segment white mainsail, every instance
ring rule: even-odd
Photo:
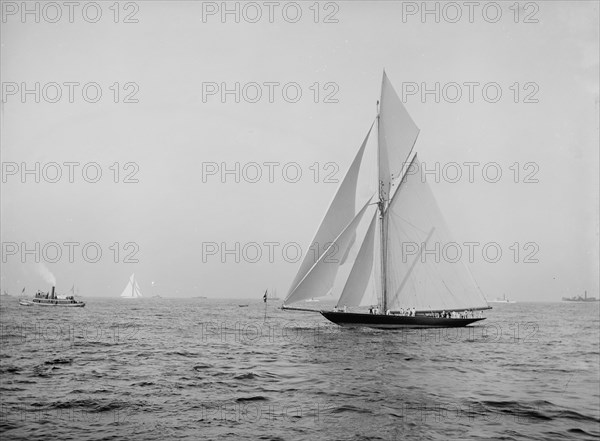
[[[401,102],[384,72],[378,119],[378,162],[379,200],[352,266],[345,279],[337,305],[352,307],[363,306],[376,295],[382,311],[414,308],[418,311],[445,311],[472,309],[487,309],[488,305],[464,262],[465,258],[451,259],[441,253],[443,248],[454,243],[428,184],[419,175],[405,173],[411,164],[420,165],[412,151],[420,131]],[[357,228],[369,202],[354,216],[354,212],[358,174],[370,129],[335,196],[311,244],[319,247],[319,260],[313,265],[307,252],[283,305],[326,295],[333,288],[341,261],[327,261],[328,248],[332,242],[336,245],[338,255],[348,256]]]
[[[121,295],[122,298],[127,298],[132,299],[141,298],[142,294],[139,285],[135,279],[135,275],[132,274],[127,285],[126,286]]]
[[[472,277],[465,263],[469,256],[459,254],[457,244],[453,241],[433,194],[426,181],[417,173],[405,177],[390,204],[387,213],[388,222],[387,251],[387,309],[414,308],[418,310],[450,310],[486,308],[487,304]],[[419,168],[420,164],[415,155],[413,162]]]

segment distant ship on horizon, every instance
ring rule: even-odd
[[[504,294],[502,298],[497,298],[494,300],[492,300],[488,303],[516,303],[516,301],[508,299],[505,294]]]
[[[56,292],[54,286],[52,286],[51,291],[44,293],[38,290],[32,300],[21,298],[19,300],[19,306],[47,306],[70,307],[84,307],[86,302],[74,300],[74,296],[67,296],[59,297]]]
[[[573,302],[599,302],[600,300],[595,298],[596,297],[587,297],[587,291],[584,291],[584,297],[579,296],[567,297],[562,297],[562,301]]]

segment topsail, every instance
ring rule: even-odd
[[[383,75],[379,117],[378,133],[379,157],[379,179],[380,187],[384,197],[389,200],[393,192],[393,187],[399,177],[402,170],[409,157],[411,151],[416,142],[419,133],[419,129],[410,116],[394,90],[384,71]]]

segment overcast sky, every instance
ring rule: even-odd
[[[260,297],[265,288],[275,288],[284,297],[300,264],[283,257],[282,246],[298,242],[304,249],[317,228],[338,185],[347,169],[374,118],[384,68],[421,132],[416,146],[421,162],[462,165],[463,178],[453,183],[454,171],[431,186],[457,242],[479,242],[471,270],[488,300],[505,294],[517,300],[556,301],[564,295],[598,294],[599,59],[598,2],[523,2],[520,10],[511,9],[512,2],[501,2],[501,16],[484,1],[470,13],[465,5],[460,11],[439,5],[439,24],[433,14],[421,16],[421,2],[360,2],[300,3],[301,18],[295,5],[281,1],[272,12],[261,2],[240,8],[239,24],[234,14],[220,15],[220,3],[148,1],[122,4],[117,18],[110,2],[100,2],[102,16],[94,23],[96,11],[84,2],[74,10],[71,24],[67,7],[40,9],[39,24],[34,14],[21,15],[21,2],[4,2],[1,36],[2,116],[2,288],[12,294],[49,288],[44,266],[56,277],[58,291],[67,291],[74,283],[85,296],[118,296],[134,271],[145,296]],[[247,174],[208,174],[213,164],[242,167],[252,161],[262,165],[262,178],[254,184],[255,168],[245,167]],[[502,247],[502,258],[494,264],[486,261],[480,249],[492,241]],[[103,174],[95,184],[82,177],[82,165],[96,162]],[[83,245],[97,242],[103,254],[95,264],[82,257]],[[251,241],[260,245],[264,256],[253,264],[241,251]],[[496,173],[482,176],[483,164],[497,163],[503,173],[499,182],[490,182]],[[240,243],[240,264],[231,253],[223,263],[220,254],[222,241],[231,249]],[[22,162],[31,169],[40,163],[39,184],[34,173],[21,177]],[[221,97],[222,84],[232,90],[240,82],[240,103],[233,93]],[[39,264],[34,253],[21,256],[23,242],[31,250],[40,243]],[[440,83],[439,103],[433,94],[421,95],[422,86],[431,89]],[[62,257],[54,264],[51,242],[61,244]],[[60,163],[63,176],[54,184],[55,169],[45,164]],[[71,183],[65,162],[78,162]],[[278,163],[271,183],[265,162]],[[478,163],[471,183],[468,178],[468,162]],[[212,242],[218,243],[217,255],[203,255]],[[65,242],[76,242],[72,263]],[[272,263],[265,242],[276,242]],[[39,81],[39,104],[35,92],[22,95],[23,88],[33,90]],[[85,178],[92,180],[96,170],[90,165]],[[470,103],[469,82],[477,83]],[[93,261],[93,244],[86,249]],[[139,263],[123,262],[128,255]],[[94,102],[98,86],[103,95]],[[293,182],[297,168],[303,175]]]

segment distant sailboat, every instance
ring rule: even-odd
[[[135,299],[142,298],[142,293],[133,273],[130,277],[129,281],[122,293],[120,298],[131,299]]]
[[[84,296],[80,294],[80,292],[79,288],[76,288],[74,284],[73,284],[71,289],[68,291],[72,296],[80,298],[83,298]]]
[[[426,245],[452,243],[451,239],[434,197],[427,183],[419,174],[407,173],[411,167],[420,169],[420,164],[413,150],[419,131],[397,95],[384,71],[382,83],[381,102],[375,119],[338,189],[309,247],[318,251],[316,263],[310,253],[306,254],[284,302],[283,309],[299,309],[290,305],[326,296],[334,287],[339,268],[346,259],[332,259],[328,250],[334,250],[336,256],[347,256],[358,234],[363,216],[370,220],[354,262],[345,282],[336,294],[339,298],[334,311],[319,311],[326,319],[343,326],[362,326],[389,329],[407,327],[461,327],[483,319],[480,314],[476,318],[474,311],[490,309],[464,262],[434,261],[421,259]],[[377,133],[378,199],[373,204],[370,199],[361,201],[359,210],[355,209],[359,173],[365,148],[375,124]],[[373,303],[365,296],[369,292],[376,292],[378,308],[371,308],[371,313],[346,312],[348,308],[363,307]],[[418,254],[407,257],[402,246],[406,243],[419,244]]]
[[[496,298],[495,300],[491,300],[490,303],[516,303],[516,301],[508,299],[505,294],[504,294],[502,298]]]

